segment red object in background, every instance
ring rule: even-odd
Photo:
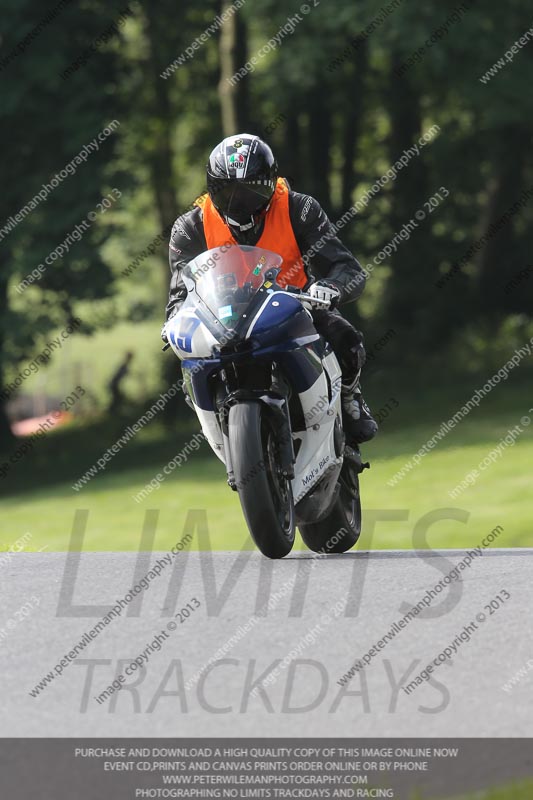
[[[25,419],[12,423],[12,432],[19,437],[28,436],[41,430],[41,425],[47,425],[47,430],[50,430],[50,426],[55,427],[66,423],[73,417],[69,412],[57,411],[53,411],[44,416]]]

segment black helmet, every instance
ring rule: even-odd
[[[268,207],[275,191],[278,174],[278,166],[270,147],[257,136],[249,134],[239,134],[223,140],[211,153],[207,167],[207,184],[208,192],[213,203],[226,222],[237,227],[241,230],[246,230],[257,224]]]

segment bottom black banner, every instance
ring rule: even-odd
[[[131,800],[142,798],[396,798],[400,800],[435,800],[443,798],[493,799],[526,800],[533,797],[533,739],[525,739],[300,739],[113,739],[2,739],[0,745],[1,796],[9,800],[29,800],[36,797],[45,800]],[[495,786],[500,790],[495,796],[491,791]]]

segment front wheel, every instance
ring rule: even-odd
[[[260,402],[246,401],[232,406],[229,411],[228,430],[233,471],[241,505],[251,536],[262,554],[273,559],[282,558],[292,550],[295,536],[295,513],[290,480],[282,474],[277,439],[279,433],[267,410]]]

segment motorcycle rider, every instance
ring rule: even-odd
[[[283,256],[283,267],[276,281],[284,288],[289,285],[304,289],[318,300],[330,300],[329,310],[317,309],[312,311],[315,327],[333,348],[342,369],[342,396],[343,423],[348,442],[356,444],[368,441],[376,435],[378,427],[361,395],[360,376],[365,359],[363,337],[335,308],[340,303],[355,300],[362,294],[366,279],[361,265],[338,238],[334,227],[317,201],[310,196],[292,191],[286,179],[279,177],[277,163],[269,146],[257,136],[245,133],[226,138],[213,149],[207,165],[207,193],[197,199],[193,208],[175,220],[169,243],[171,278],[166,320],[177,313],[187,294],[181,275],[181,269],[202,252],[228,243],[261,247]],[[167,341],[163,326],[162,339]]]

